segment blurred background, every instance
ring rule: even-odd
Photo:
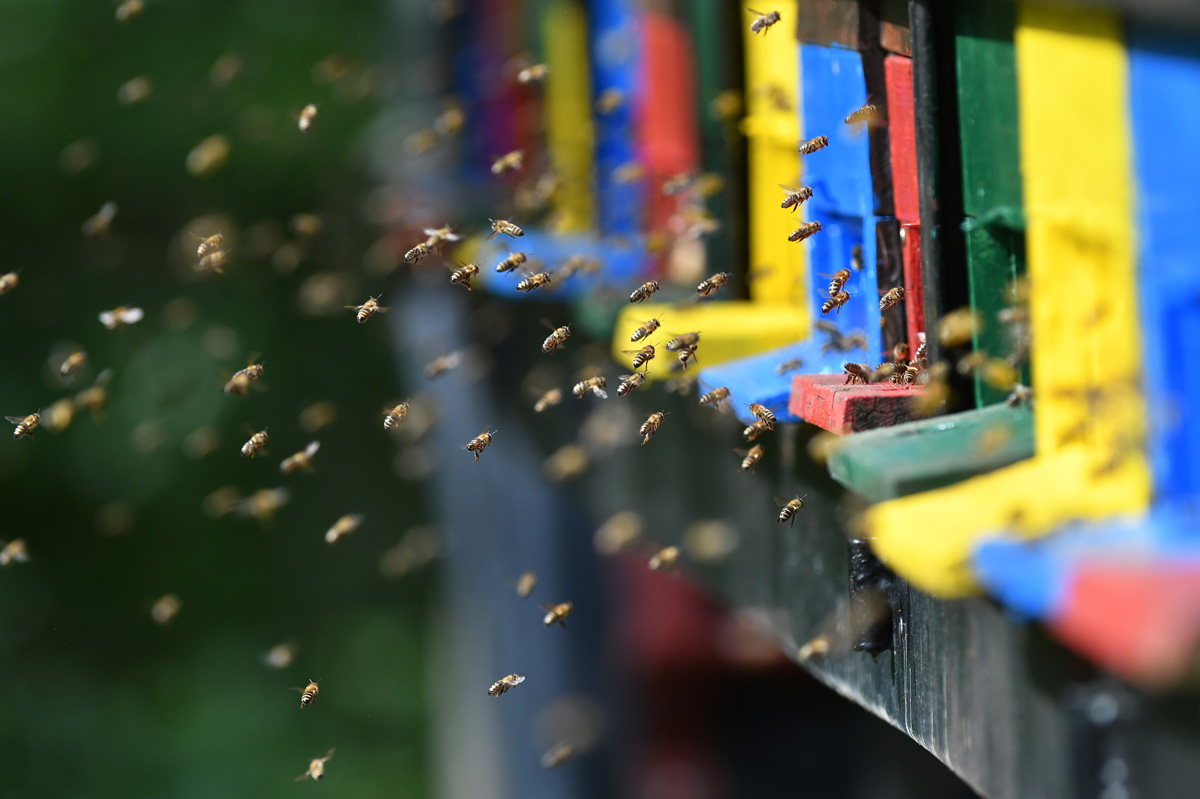
[[[765,631],[763,610],[730,614],[682,573],[649,571],[645,560],[667,542],[683,542],[689,567],[714,569],[748,532],[724,515],[731,494],[771,511],[769,490],[733,468],[737,426],[678,395],[576,401],[537,415],[533,400],[602,369],[617,388],[607,339],[626,287],[530,306],[448,284],[445,266],[478,253],[487,219],[505,215],[566,236],[586,229],[571,162],[556,163],[557,194],[523,178],[549,175],[540,91],[512,77],[572,43],[544,27],[580,23],[585,7],[566,2],[146,2],[144,9],[75,0],[18,0],[0,5],[0,238],[21,285],[0,300],[0,401],[6,414],[43,413],[37,437],[0,446],[1,539],[25,539],[30,559],[0,571],[0,671],[8,692],[0,714],[3,797],[281,796],[315,788],[292,783],[311,761],[336,746],[321,790],[344,796],[514,797],[965,796],[972,794],[918,745],[804,675]],[[651,3],[664,18],[723,43],[688,76],[704,150],[682,156],[723,182],[705,210],[721,227],[670,252],[634,235],[641,222],[610,218],[608,251],[668,262],[681,283],[728,262],[733,296],[745,296],[744,143],[713,100],[737,101],[743,11]],[[411,268],[402,254],[444,223],[469,238]],[[229,257],[223,275],[197,269],[196,244],[220,231]],[[565,352],[542,356],[543,317],[575,324]],[[245,397],[222,393],[223,382],[256,359],[266,370]],[[510,181],[490,175],[493,158],[523,148],[531,168]],[[317,439],[314,470],[282,475],[275,464]],[[663,434],[643,449],[633,432],[650,411],[669,411]],[[145,309],[142,321],[108,331],[97,316],[121,305]],[[575,602],[565,629],[544,627],[538,602]],[[346,307],[377,295],[389,311],[360,326]],[[324,532],[345,514],[361,514],[361,527],[331,546]],[[407,398],[412,409],[397,433],[384,433],[383,410]],[[265,457],[240,458],[241,444],[263,427],[271,434]],[[478,464],[461,447],[486,427],[498,433]],[[529,679],[498,700],[485,689],[511,671]],[[87,352],[87,364],[68,380],[58,367],[75,348]],[[303,711],[294,692],[320,679],[320,697]],[[565,744],[575,757],[550,770],[542,758]],[[457,368],[432,380],[426,367],[443,355]],[[312,102],[319,114],[303,133],[294,114]],[[590,97],[554,101],[589,118]],[[531,598],[516,595],[518,577],[538,574]]]

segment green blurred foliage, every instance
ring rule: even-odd
[[[36,441],[0,439],[0,538],[26,537],[33,561],[0,569],[0,671],[7,691],[0,715],[0,794],[5,797],[284,796],[309,787],[291,783],[312,759],[337,746],[322,788],[343,795],[428,794],[425,673],[431,573],[386,582],[378,572],[378,556],[421,518],[420,498],[391,469],[396,445],[382,433],[382,406],[401,397],[385,317],[359,327],[348,310],[318,318],[300,312],[296,298],[301,283],[319,271],[338,275],[356,302],[390,287],[362,272],[362,254],[377,236],[362,213],[367,189],[360,146],[386,86],[389,22],[387,3],[219,2],[147,2],[144,14],[122,25],[113,18],[115,3],[78,0],[13,0],[0,4],[0,236],[5,253],[0,271],[19,270],[22,285],[0,301],[0,414],[23,415],[88,386],[102,368],[114,370],[103,419],[82,412],[64,432],[39,431]],[[315,212],[325,224],[296,270],[285,274],[246,247],[245,230],[266,219],[283,229],[296,212]],[[225,277],[193,275],[180,255],[183,225],[206,213],[226,216],[234,263]],[[293,497],[270,524],[201,513],[202,498],[223,484],[245,493],[285,485]],[[313,65],[333,53],[374,72],[367,96],[314,80]],[[217,132],[230,137],[229,162],[203,178],[188,173],[184,160],[194,144]],[[50,352],[64,340],[83,346],[91,362],[77,381],[65,387],[47,366]],[[220,384],[254,352],[263,354],[267,390],[224,396]],[[99,160],[77,175],[58,166],[63,148],[84,136],[97,143]],[[313,437],[298,429],[298,411],[319,399],[335,403],[339,417]],[[315,437],[323,443],[313,474],[280,475],[277,463]],[[122,304],[145,307],[145,321],[113,332],[99,325],[97,313]],[[182,441],[202,424],[215,426],[219,448],[199,461],[184,456]],[[120,206],[108,237],[86,239],[79,226],[110,199]],[[242,425],[271,428],[269,457],[241,459]],[[362,529],[332,548],[322,535],[338,516],[352,511],[366,516]],[[131,511],[132,524],[118,536],[101,534],[96,514],[114,503]],[[151,97],[131,107],[117,103],[116,88],[138,74],[154,82]],[[225,88],[209,80],[212,62],[229,51],[244,59],[243,71]],[[180,595],[183,610],[166,628],[151,622],[149,607],[167,591]],[[265,650],[286,639],[301,646],[293,666],[274,671],[260,661]],[[322,109],[313,131],[301,135],[291,113],[310,101]],[[302,711],[293,691],[310,677],[322,680],[319,700]],[[165,308],[180,297],[195,305],[195,321],[172,324]],[[214,347],[235,331],[232,348]]]

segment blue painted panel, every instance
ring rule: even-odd
[[[555,301],[587,295],[591,292],[608,291],[627,296],[632,287],[640,284],[645,260],[644,244],[640,239],[631,239],[626,247],[615,246],[612,240],[586,235],[557,235],[538,230],[526,230],[524,236],[518,239],[502,237],[483,243],[476,256],[481,272],[482,282],[488,292],[507,297],[540,301]],[[516,286],[525,277],[518,271],[497,275],[494,267],[509,254],[504,250],[504,244],[514,251],[526,251],[532,271],[554,271],[575,254],[599,260],[603,266],[597,273],[590,275],[576,274],[562,281],[553,281],[545,287],[526,293],[516,292]]]
[[[626,102],[611,114],[595,116],[595,142],[596,196],[599,225],[602,232],[632,235],[642,228],[644,185],[635,184],[617,184],[612,177],[615,169],[637,158],[634,111],[641,101],[638,77],[638,20],[632,0],[594,0],[590,3],[591,19],[593,100],[608,88],[616,88],[624,94]]]
[[[802,111],[801,116],[802,140],[822,135],[829,137],[829,146],[813,154],[802,157],[802,181],[814,189],[814,197],[805,205],[866,218],[874,215],[874,201],[870,167],[868,135],[862,126],[844,125],[845,116],[866,104],[867,94],[860,53],[854,51],[804,44],[800,46]]]

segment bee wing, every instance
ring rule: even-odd
[[[352,305],[345,305],[343,308],[357,311],[362,309],[365,306],[361,305],[356,306]]]
[[[24,417],[9,416],[5,416],[6,420],[13,424],[18,424],[23,423]]]
[[[321,760],[324,761],[331,759],[335,751],[335,748],[331,748]]]
[[[793,187],[788,186],[780,183],[778,185],[785,193],[790,194],[798,193],[798,189]]]
[[[123,316],[123,321],[128,324],[133,324],[144,318],[144,310],[138,307],[127,308]]]
[[[293,780],[297,782],[302,781],[308,778],[311,773],[311,768]]]
[[[608,394],[603,388],[596,386],[591,387],[591,391],[598,396],[603,399],[608,399]]]
[[[99,313],[99,321],[104,325],[109,328],[113,327],[116,323],[117,318],[115,313],[111,311],[107,311]]]
[[[760,16],[766,16],[761,12],[751,8],[746,8],[747,12]]]
[[[778,506],[782,507],[787,505],[789,501],[783,498],[778,495],[774,495],[774,500]]]
[[[319,441],[312,441],[306,446],[305,450],[305,454],[310,458],[316,454],[319,450],[321,445]]]

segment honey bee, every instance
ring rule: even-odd
[[[530,275],[517,284],[516,290],[522,292],[529,292],[549,284],[551,281],[551,274],[542,272]]]
[[[222,515],[227,512],[227,505],[221,504],[231,499],[235,502],[234,506],[240,516],[250,516],[261,522],[269,522],[278,510],[288,503],[290,496],[288,490],[281,488],[275,489],[261,489],[246,498],[237,500],[235,491],[224,496],[210,495],[206,502],[212,501],[214,510],[218,511],[217,515]]]
[[[34,440],[33,432],[39,425],[41,420],[40,411],[22,417],[10,416],[5,416],[5,419],[16,426],[13,435],[14,440],[27,436]]]
[[[210,270],[220,275],[224,275],[224,268],[229,260],[229,252],[225,250],[218,250],[202,257],[197,266],[198,271]]]
[[[743,429],[743,438],[748,442],[753,441],[763,433],[771,429],[762,419],[757,419]]]
[[[567,743],[559,743],[544,753],[541,759],[542,766],[547,769],[553,769],[563,764],[572,758],[576,753],[575,747]]]
[[[666,413],[663,411],[652,413],[639,428],[639,433],[643,438],[642,445],[645,445],[657,432],[664,420]]]
[[[893,361],[898,364],[907,364],[910,354],[910,345],[905,342],[898,342],[893,349]]]
[[[631,374],[621,376],[621,382],[618,386],[617,391],[618,395],[623,396],[627,395],[645,383],[647,377],[645,372],[635,372]]]
[[[842,291],[846,283],[851,278],[851,273],[849,269],[841,269],[832,276],[829,286],[828,292],[831,297],[835,296]]]
[[[683,172],[671,176],[664,180],[661,189],[662,196],[674,196],[689,188],[695,182],[695,175],[690,172]]]
[[[145,99],[153,93],[153,83],[145,76],[138,76],[122,84],[117,91],[117,97],[119,102],[126,105],[132,105]]]
[[[478,265],[473,263],[465,264],[460,262],[460,267],[452,270],[450,281],[453,284],[461,285],[469,291],[471,290],[471,279],[475,277],[479,274],[479,269]]]
[[[769,430],[773,430],[773,426],[776,421],[776,417],[774,413],[765,406],[759,403],[749,403],[748,408],[753,416],[767,424]]]
[[[678,562],[680,551],[678,547],[674,546],[668,546],[655,553],[649,560],[648,564],[650,569],[656,571],[667,571],[675,567]]]
[[[262,662],[267,666],[278,669],[286,668],[291,665],[297,654],[298,648],[295,644],[285,642],[274,646],[262,656]]]
[[[303,108],[294,114],[297,120],[298,128],[300,132],[307,132],[312,126],[318,114],[318,107],[314,104],[308,104]]]
[[[537,582],[537,574],[531,571],[522,574],[518,580],[516,589],[517,593],[520,598],[527,598],[531,594],[535,587]]]
[[[130,20],[144,11],[144,4],[143,0],[124,0],[117,8],[115,14],[116,21],[124,23]]]
[[[844,365],[844,373],[846,378],[843,384],[869,383],[872,372],[871,368],[866,364],[846,362]]]
[[[547,408],[555,406],[562,402],[563,395],[562,390],[558,388],[553,388],[543,394],[536,402],[533,407],[536,413],[543,413]]]
[[[249,365],[235,373],[224,386],[223,390],[225,394],[238,394],[246,397],[249,384],[261,377],[265,369],[264,365],[256,362],[257,356],[251,360]]]
[[[335,749],[331,748],[323,757],[311,760],[307,770],[302,774],[297,777],[294,781],[298,782],[310,777],[315,780],[322,780],[325,770],[324,764],[333,756]]]
[[[951,348],[963,346],[972,340],[983,328],[983,322],[979,315],[968,308],[960,308],[944,315],[939,321],[939,339],[944,347]]]
[[[14,271],[0,275],[0,297],[14,290],[19,284],[19,277],[18,273]]]
[[[824,302],[821,309],[822,313],[825,314],[836,308],[839,316],[841,307],[849,300],[851,295],[845,291],[841,291]]]
[[[627,185],[640,182],[646,177],[646,170],[644,165],[637,161],[630,161],[620,165],[613,170],[612,175],[613,181],[619,185]]]
[[[828,635],[823,634],[815,637],[802,646],[798,651],[797,658],[802,662],[806,662],[816,657],[824,656],[829,653],[832,648],[832,641]]]
[[[444,374],[457,368],[461,363],[463,359],[463,355],[461,351],[456,351],[436,358],[425,366],[424,372],[428,379],[434,379]]]
[[[603,399],[607,399],[608,396],[605,390],[606,384],[606,378],[598,375],[580,382],[573,387],[572,392],[576,398],[581,398],[590,392]]]
[[[780,497],[776,496],[775,501],[781,508],[777,519],[777,523],[789,522],[790,525],[794,525],[794,521],[797,513],[801,510],[804,505],[804,500],[807,496],[807,494],[802,497],[798,496],[790,500],[785,500]]]
[[[697,345],[700,339],[700,332],[690,332],[676,337],[669,341],[665,346],[666,350],[670,352],[677,352],[687,347],[693,347]]]
[[[622,91],[614,87],[609,87],[600,94],[595,103],[595,109],[598,114],[605,116],[614,112],[623,106],[625,102],[625,96]]]
[[[254,434],[245,442],[241,448],[241,456],[254,458],[269,441],[269,436],[267,430],[265,429]]]
[[[72,377],[86,364],[87,358],[86,352],[82,350],[75,350],[69,354],[59,367],[60,375],[66,378]]]
[[[660,285],[658,281],[648,281],[640,286],[632,292],[629,299],[631,303],[640,303],[647,299],[660,289]]]
[[[823,229],[820,222],[811,222],[802,225],[790,234],[787,239],[791,242],[801,242]]]
[[[524,682],[526,678],[523,674],[515,673],[503,677],[492,684],[488,690],[488,695],[497,697],[503,694],[512,688]]]
[[[524,68],[519,71],[517,77],[517,81],[521,84],[535,83],[544,81],[548,77],[549,71],[549,65],[543,63]]]
[[[408,263],[415,263],[424,257],[430,254],[432,248],[427,244],[423,242],[418,244],[406,252],[404,256],[404,261]]]
[[[399,426],[409,411],[410,407],[410,403],[407,401],[400,403],[389,409],[385,410],[383,425],[385,431],[388,431]]]
[[[795,188],[787,186],[783,184],[778,184],[786,196],[784,200],[781,204],[781,208],[785,210],[790,208],[793,212],[800,207],[800,205],[813,196],[813,191],[811,187],[805,187]]]
[[[880,300],[880,311],[882,312],[896,305],[902,301],[906,292],[903,287],[895,287],[886,293]]]
[[[379,305],[378,297],[369,297],[369,299],[360,305],[354,306],[346,305],[345,308],[356,312],[356,321],[361,324],[367,322],[376,312],[387,312],[390,308]]]
[[[468,451],[474,454],[474,462],[478,462],[481,454],[492,442],[493,435],[498,431],[485,431],[468,442],[464,448]]]
[[[281,472],[288,474],[294,473],[303,469],[308,470],[312,468],[313,458],[320,448],[320,443],[317,441],[312,441],[304,449],[290,456],[281,462],[280,467]]]
[[[887,381],[895,383],[899,367],[894,362],[882,362],[872,372],[870,379],[870,383],[875,383]]]
[[[757,15],[755,20],[750,24],[750,29],[753,34],[761,32],[766,33],[770,27],[779,22],[781,18],[780,12],[776,10],[764,14],[764,13],[748,8],[747,11],[752,14]]]
[[[208,255],[221,249],[223,245],[223,235],[219,232],[207,237],[192,236],[201,240],[197,248],[197,258],[202,259]]]
[[[710,405],[716,408],[720,407],[721,403],[727,401],[730,395],[730,391],[728,387],[720,386],[703,395],[699,399],[699,405],[703,406]]]
[[[756,444],[748,450],[736,449],[735,452],[739,455],[743,456],[740,467],[741,471],[756,473],[758,467],[760,463],[765,451],[762,446]]]
[[[682,348],[677,354],[678,360],[683,369],[686,369],[690,361],[699,359],[696,358],[697,346],[695,345],[690,345]]]
[[[0,544],[4,544],[2,549],[0,549],[0,567],[7,566],[12,563],[17,562],[28,562],[30,558],[27,551],[26,541],[23,539],[16,539],[6,543],[0,540]]]
[[[528,259],[526,252],[521,252],[513,253],[510,251],[508,256],[497,265],[495,271],[498,273],[505,273],[521,267]]]
[[[300,704],[302,709],[314,701],[319,692],[319,681],[310,680],[305,688],[292,687],[288,689],[301,692]]]
[[[851,254],[851,268],[855,271],[862,271],[865,267],[865,259],[862,247],[860,244],[856,244],[852,247]]]
[[[623,354],[630,354],[634,355],[633,362],[634,369],[639,369],[655,357],[656,351],[654,345],[650,344],[638,350],[623,350]]]
[[[538,606],[545,611],[544,621],[544,625],[548,627],[557,624],[565,628],[565,619],[570,616],[573,610],[573,602],[564,602],[557,604],[544,603]]]
[[[1006,404],[1010,407],[1015,408],[1023,404],[1028,405],[1032,403],[1033,397],[1033,390],[1029,387],[1022,384],[1018,384],[1014,386],[1012,393],[1006,398]]]
[[[125,325],[136,323],[145,317],[143,309],[135,307],[120,306],[110,311],[106,311],[99,314],[99,320],[107,329],[112,330]]]
[[[559,346],[563,346],[571,334],[570,329],[570,324],[556,328],[554,328],[551,333],[544,341],[542,347],[542,352],[547,353],[554,352]]]
[[[74,400],[76,410],[89,409],[94,415],[99,416],[107,403],[108,395],[106,387],[113,374],[111,369],[106,369],[97,377],[92,386],[84,389],[77,393]]]
[[[520,150],[515,150],[504,155],[496,159],[491,166],[491,173],[494,175],[503,175],[509,172],[521,169],[523,165],[524,152]]]
[[[151,615],[153,620],[160,625],[167,625],[177,615],[181,608],[181,600],[175,594],[166,594],[158,599],[151,608]]]
[[[796,358],[798,359],[791,359],[778,364],[775,371],[778,376],[782,376],[794,371],[801,369],[804,365],[804,360]]]
[[[720,272],[701,282],[697,287],[697,292],[701,295],[706,297],[728,283],[730,275],[724,272]]]
[[[497,220],[489,219],[491,225],[492,233],[486,238],[489,240],[500,234],[506,235],[514,238],[523,236],[524,232],[520,227],[508,220],[503,219]]]
[[[845,118],[844,123],[848,125],[852,125],[860,123],[873,121],[878,118],[878,110],[876,106],[871,104],[865,104],[864,106],[852,112]]]
[[[634,331],[630,338],[631,342],[636,342],[645,338],[652,334],[659,328],[661,323],[656,317],[647,321]]]
[[[912,361],[906,368],[902,376],[901,381],[903,385],[911,385],[915,383],[920,370],[920,361]]]
[[[802,142],[799,146],[799,155],[809,155],[829,145],[827,136],[818,136],[812,139]]]
[[[923,338],[915,353],[913,360],[920,361],[925,360],[926,356],[926,342]]]
[[[362,524],[364,517],[360,514],[349,514],[339,517],[326,532],[324,538],[327,543],[333,544],[357,530]]]
[[[959,374],[966,375],[972,374],[986,364],[988,359],[987,353],[981,350],[977,350],[969,353],[960,358],[956,364],[956,369]]]
[[[717,94],[710,102],[708,108],[709,116],[717,121],[732,122],[740,117],[744,106],[742,94],[736,90],[728,89]]]

